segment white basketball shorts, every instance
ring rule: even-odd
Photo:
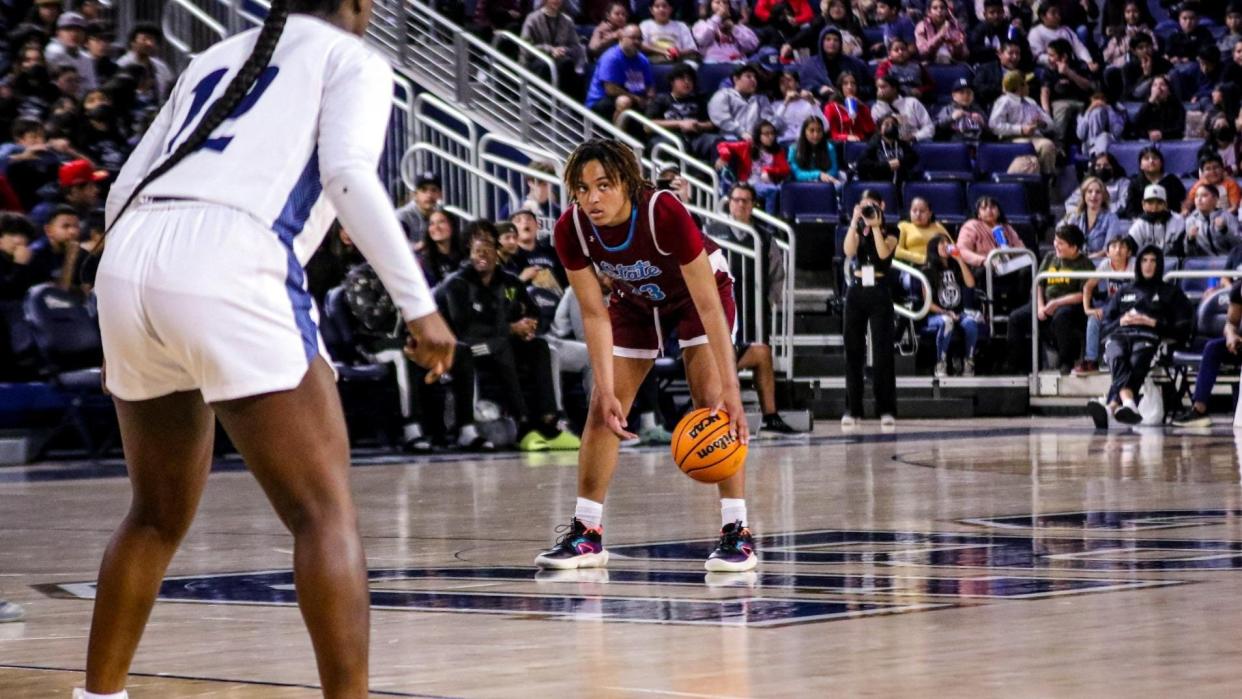
[[[297,388],[316,356],[328,357],[318,333],[318,317],[300,264],[275,232],[243,212],[220,205],[197,202],[146,203],[126,215],[110,233],[95,285],[109,390],[122,400],[141,401],[181,391],[199,390],[208,403]]]

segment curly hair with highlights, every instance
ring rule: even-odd
[[[643,177],[639,160],[632,149],[618,141],[610,139],[593,139],[580,145],[570,154],[565,167],[565,182],[571,195],[576,198],[579,188],[584,186],[583,171],[589,162],[598,161],[610,183],[621,186],[631,198],[637,197],[643,188],[651,186]]]

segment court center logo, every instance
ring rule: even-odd
[[[1100,531],[1133,533],[1170,528],[1214,527],[1242,516],[1240,511],[1075,512],[962,519],[962,523],[987,529],[973,532],[823,530],[775,534],[756,538],[763,562],[758,572],[703,574],[701,565],[715,541],[707,539],[611,546],[613,568],[553,572],[513,566],[391,568],[369,571],[372,605],[377,610],[496,614],[553,620],[580,620],[769,628],[842,619],[985,604],[1018,603],[1063,596],[1185,585],[1184,580],[1151,577],[1148,573],[1239,569],[1242,565],[1242,541],[1102,535]],[[296,605],[292,571],[278,570],[167,578],[158,597],[163,602]],[[49,585],[56,594],[93,599],[94,582]]]

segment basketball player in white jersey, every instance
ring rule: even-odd
[[[298,603],[311,636],[325,697],[365,697],[368,684],[369,595],[365,562],[348,481],[348,441],[332,370],[325,360],[302,267],[318,246],[333,218],[339,216],[405,316],[411,335],[410,356],[436,377],[451,365],[455,340],[440,316],[376,173],[388,122],[393,86],[392,69],[360,40],[371,15],[371,0],[275,0],[263,28],[222,41],[196,58],[121,172],[107,202],[108,232],[96,284],[106,365],[106,386],[115,399],[133,491],[131,509],[108,547],[101,566],[88,652],[86,686],[79,697],[125,697],[126,675],[168,564],[193,517],[212,462],[213,419],[217,416],[295,539],[294,566]]]

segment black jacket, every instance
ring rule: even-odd
[[[525,317],[538,318],[538,311],[528,294],[523,283],[515,276],[499,268],[495,271],[490,285],[484,286],[480,277],[473,267],[467,266],[447,277],[435,290],[435,297],[441,313],[459,341],[469,344],[486,344],[495,351],[511,334],[509,324]]]
[[[1104,331],[1106,336],[1116,333],[1124,335],[1146,337],[1156,341],[1164,339],[1179,340],[1188,337],[1194,321],[1194,307],[1177,284],[1163,281],[1164,269],[1164,256],[1159,247],[1149,245],[1141,250],[1135,258],[1135,281],[1125,286],[1114,295],[1104,313]],[[1157,320],[1155,328],[1141,325],[1121,326],[1121,317],[1132,309]],[[1155,279],[1144,279],[1141,275],[1141,261],[1143,256],[1154,252],[1158,261]]]
[[[898,140],[895,145],[891,144],[885,150],[881,135],[877,133],[872,139],[867,149],[857,162],[857,171],[861,180],[870,181],[904,182],[919,163],[918,154],[909,143]],[[889,156],[895,152],[900,163],[900,168],[894,173],[889,164]]]

